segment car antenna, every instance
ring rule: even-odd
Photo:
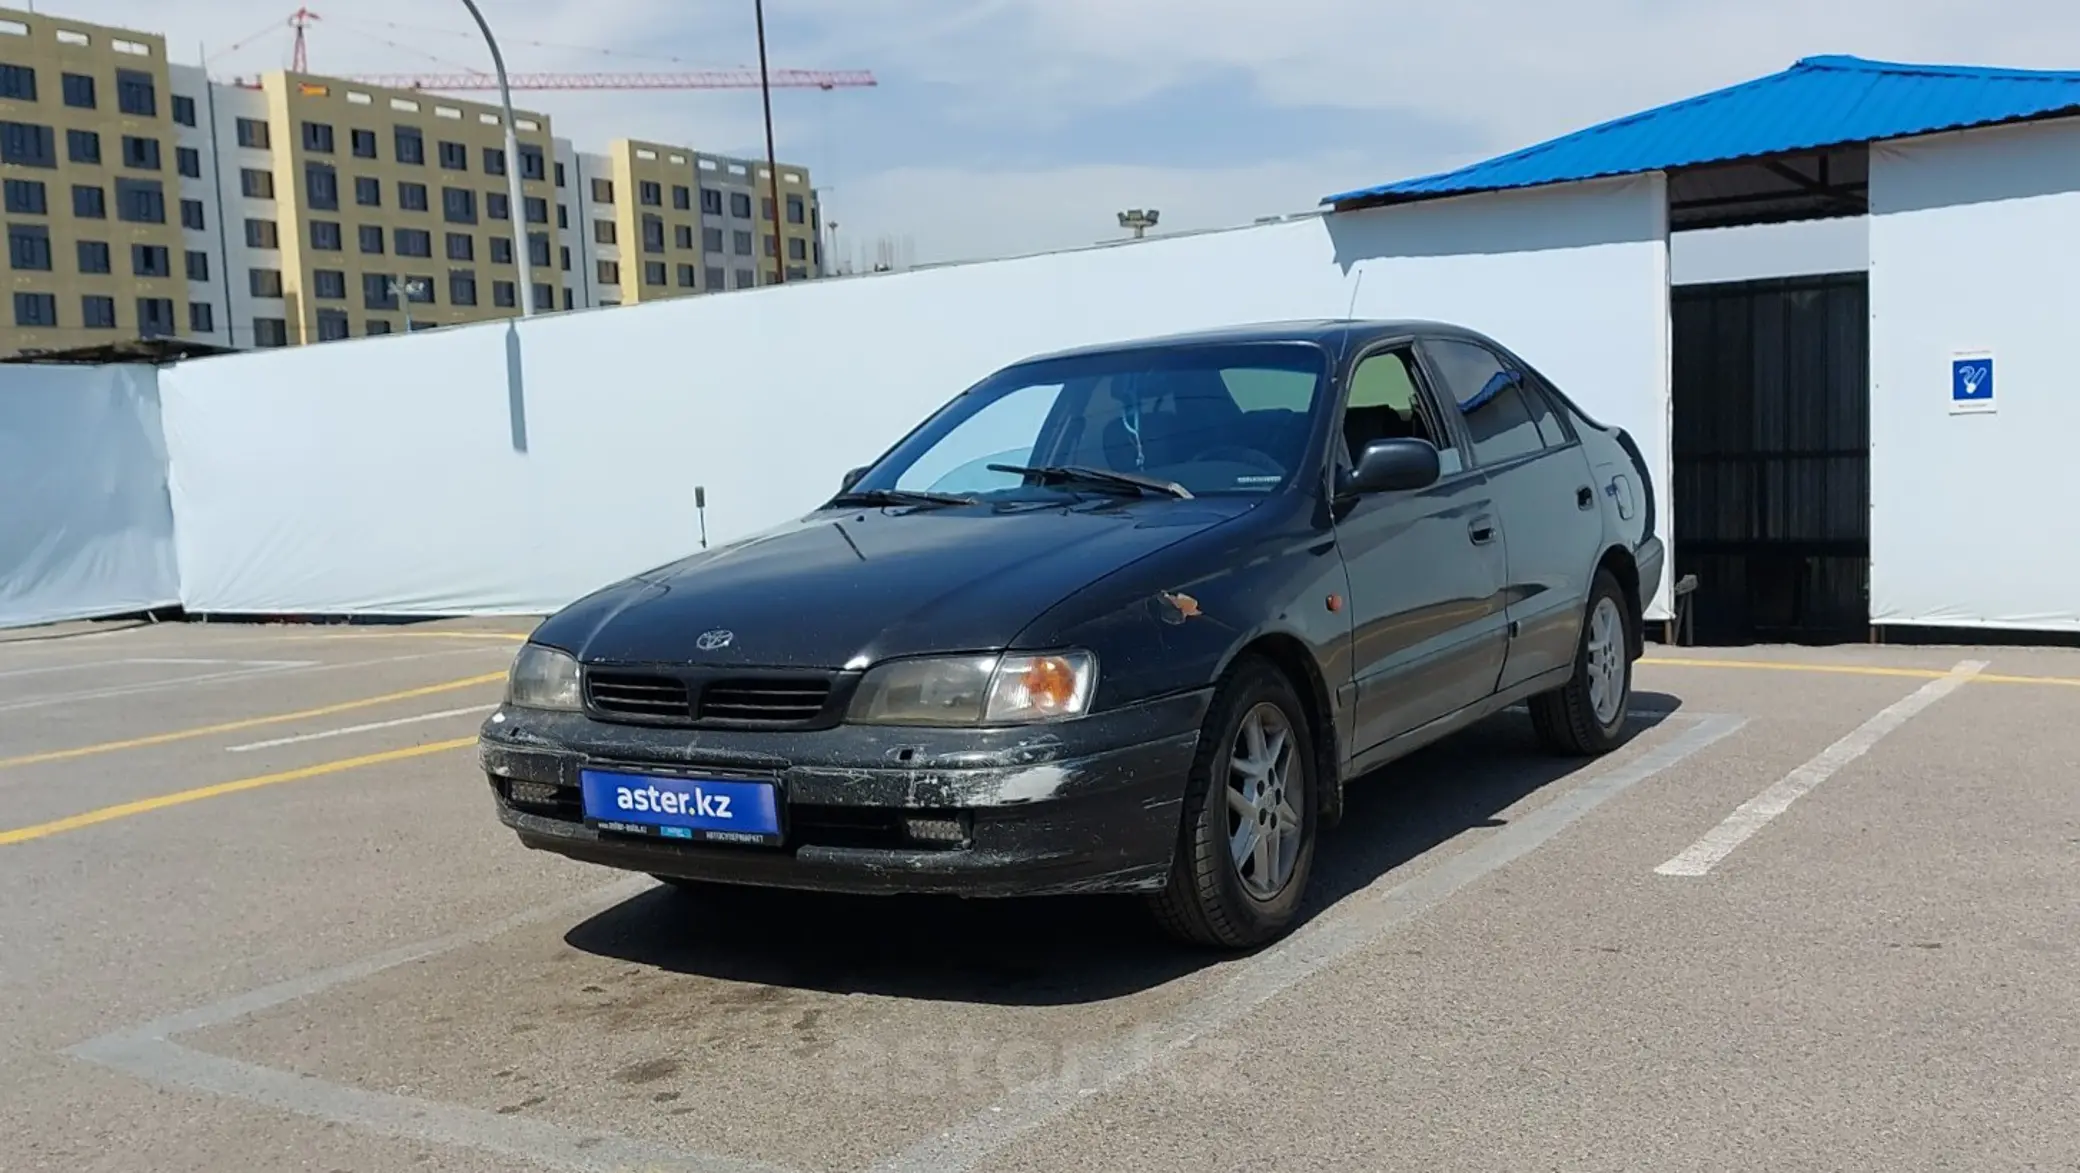
[[[705,486],[696,485],[694,489],[694,495],[700,527],[700,546],[704,551],[708,545],[705,523]]]
[[[1362,284],[1364,270],[1360,267],[1355,273],[1352,292],[1346,314],[1346,319],[1355,318],[1355,306]]]

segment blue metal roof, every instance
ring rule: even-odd
[[[1883,62],[1848,56],[1817,56],[1799,60],[1787,70],[1618,119],[1449,172],[1328,196],[1323,204],[1363,201],[1389,202],[1550,184],[1684,167],[2068,113],[2080,113],[2080,73]]]

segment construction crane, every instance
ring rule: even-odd
[[[508,74],[508,85],[512,91],[608,90],[759,89],[762,81],[757,69],[739,68],[662,72],[540,72]],[[425,91],[487,91],[499,88],[494,73],[469,70],[443,73],[347,75],[344,80],[373,87]],[[872,87],[878,84],[872,72],[864,70],[824,70],[780,69],[769,71],[770,88],[833,90],[839,88]],[[307,30],[322,17],[306,7],[299,7],[284,23],[295,32],[290,69],[299,73],[309,73]],[[257,89],[257,82],[240,78],[234,84]],[[254,37],[231,47],[240,48]],[[276,34],[282,25],[271,25]]]

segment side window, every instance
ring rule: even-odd
[[[1366,447],[1376,440],[1394,438],[1422,438],[1439,447],[1441,471],[1448,476],[1465,466],[1448,433],[1430,415],[1429,403],[1418,392],[1411,352],[1404,348],[1385,351],[1361,359],[1351,374],[1343,424],[1343,434],[1349,460],[1354,466]]]
[[[1545,382],[1534,373],[1529,379],[1524,389],[1528,408],[1542,440],[1547,448],[1566,446],[1570,441],[1566,429],[1552,405],[1552,399]]]
[[[1430,339],[1423,345],[1466,421],[1476,462],[1489,465],[1541,450],[1546,447],[1521,390],[1521,375],[1504,367],[1499,359],[1486,348],[1462,341]]]

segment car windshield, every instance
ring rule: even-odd
[[[1304,458],[1327,368],[1322,350],[1305,343],[1251,343],[1130,349],[1018,365],[998,372],[946,406],[860,478],[853,492],[940,493],[1000,500],[1056,496],[1065,491],[1165,494],[1129,483],[1128,478],[1179,487],[1192,496],[1272,493],[1288,483]]]

